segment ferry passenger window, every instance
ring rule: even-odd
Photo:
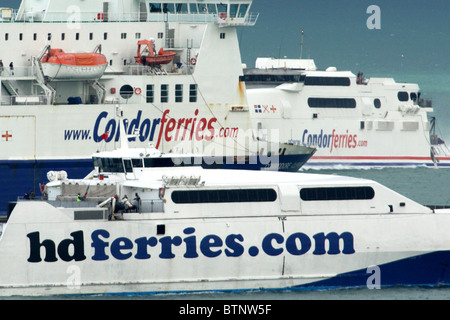
[[[238,190],[200,190],[178,191],[174,191],[171,196],[173,202],[177,204],[213,203],[235,203],[258,202],[275,202],[277,199],[277,194],[275,190],[271,189],[240,189]]]
[[[158,39],[163,39],[164,35],[164,33],[163,32],[159,32],[158,35]]]
[[[161,13],[162,11],[161,3],[150,3],[150,13]]]
[[[78,40],[80,39],[80,34],[78,33],[76,33],[76,35],[75,39]]]
[[[108,33],[105,32],[104,35],[104,40],[107,40],[108,36]]]
[[[226,33],[220,33],[220,39],[225,39],[226,37]]]
[[[50,33],[48,33],[47,39],[49,42],[52,38],[52,34]]]
[[[8,41],[9,37],[9,34],[7,33],[5,33],[5,41]]]
[[[22,41],[23,39],[23,33],[20,33],[19,36],[19,40]]]
[[[371,187],[320,187],[316,188],[304,188],[300,190],[300,198],[304,201],[331,201],[354,200],[369,200],[373,199],[375,195],[375,190]]]
[[[154,85],[147,85],[146,90],[146,102],[149,103],[154,103]]]
[[[135,36],[136,39],[141,39],[141,33],[136,33]]]
[[[197,102],[197,85],[195,84],[191,85],[190,86],[190,95],[189,102],[193,103]]]
[[[198,12],[197,5],[192,3],[190,4],[189,5],[190,13],[193,14],[198,14]]]
[[[182,84],[178,84],[176,85],[175,94],[175,102],[178,103],[182,103],[183,101],[183,86]]]
[[[61,40],[64,41],[65,39],[65,33],[61,33]]]
[[[208,4],[208,12],[211,13],[216,14],[217,12],[216,5],[214,4]]]
[[[188,12],[188,10],[187,3],[177,3],[176,6],[176,13],[187,14]]]
[[[169,90],[169,86],[170,85],[164,84],[162,85],[161,86],[161,103],[168,103]]]
[[[342,108],[347,109],[356,108],[356,100],[351,98],[309,98],[308,100],[308,104],[310,108]]]
[[[89,35],[89,39],[92,40],[93,40],[93,33],[90,33]]]
[[[121,33],[121,39],[126,39],[127,37],[127,33]]]
[[[399,101],[403,101],[404,102],[409,101],[409,96],[408,92],[398,92],[398,99]]]
[[[35,32],[33,35],[33,40],[36,41],[37,39],[37,35]]]
[[[247,4],[241,4],[239,8],[238,18],[244,18],[246,16],[249,5]]]
[[[410,95],[411,100],[413,101],[417,101],[417,94],[414,92],[413,91]]]

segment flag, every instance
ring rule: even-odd
[[[109,136],[109,132],[108,131],[106,132],[103,134],[102,134],[101,138],[102,142],[104,139],[106,141],[107,140]]]

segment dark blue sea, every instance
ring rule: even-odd
[[[334,65],[339,70],[363,71],[366,77],[393,77],[398,82],[412,82],[420,84],[423,98],[433,99],[434,113],[438,121],[437,133],[450,145],[450,22],[449,16],[450,0],[341,0],[303,0],[255,0],[251,11],[261,13],[255,27],[238,29],[243,62],[250,66],[254,65],[256,57],[298,58],[300,54],[301,30],[305,31],[302,49],[302,58],[313,58],[320,70]],[[443,300],[450,299],[450,287],[431,288],[427,287],[396,287],[371,290],[366,288],[316,291],[263,291],[228,293],[211,293],[125,296],[45,297],[53,299],[188,300],[259,300],[263,301],[276,300]],[[450,169],[417,167],[413,168],[356,169],[304,170],[308,172],[342,175],[373,179],[400,193],[426,205],[450,205]],[[380,29],[369,29],[366,22],[373,16],[366,11],[373,3],[380,8]],[[14,0],[0,0],[0,7],[17,4]]]

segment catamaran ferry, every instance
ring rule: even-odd
[[[15,200],[16,194],[39,193],[39,183],[45,182],[47,170],[66,170],[71,178],[83,178],[92,168],[90,157],[93,152],[115,149],[120,138],[116,104],[122,107],[128,134],[135,134],[135,147],[146,147],[150,143],[163,152],[174,150],[213,155],[238,155],[261,150],[260,141],[268,141],[312,146],[318,150],[310,163],[326,163],[378,165],[447,165],[450,158],[438,153],[429,133],[431,126],[426,115],[432,108],[420,106],[418,85],[395,84],[393,80],[372,79],[367,83],[358,85],[356,77],[349,72],[340,73],[303,70],[298,80],[285,77],[277,87],[261,89],[253,88],[254,80],[244,78],[236,28],[256,25],[258,14],[251,12],[252,0],[156,0],[82,1],[23,0],[18,10],[0,8],[0,181],[0,211],[4,213],[7,200]]]
[[[450,236],[446,227],[450,222],[450,209],[425,207],[373,181],[336,176],[268,171],[204,169],[200,166],[152,166],[136,165],[154,158],[125,149],[113,154],[106,152],[93,155],[95,169],[87,179],[68,179],[64,173],[51,173],[52,180],[45,187],[46,200],[24,200],[18,202],[4,227],[0,240],[0,295],[35,295],[188,292],[279,289],[361,287],[380,287],[394,285],[431,285],[450,284]]]

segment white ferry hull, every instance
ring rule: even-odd
[[[45,203],[18,203],[5,229],[0,242],[0,295],[98,294],[103,293],[147,293],[276,289],[326,288],[374,285],[427,285],[450,284],[448,269],[450,257],[450,237],[442,226],[450,223],[450,213],[422,214],[327,216],[301,216],[293,214],[287,217],[278,211],[267,217],[220,217],[203,219],[164,220],[162,214],[153,213],[152,220],[120,221],[75,221],[73,211],[55,208]]]

